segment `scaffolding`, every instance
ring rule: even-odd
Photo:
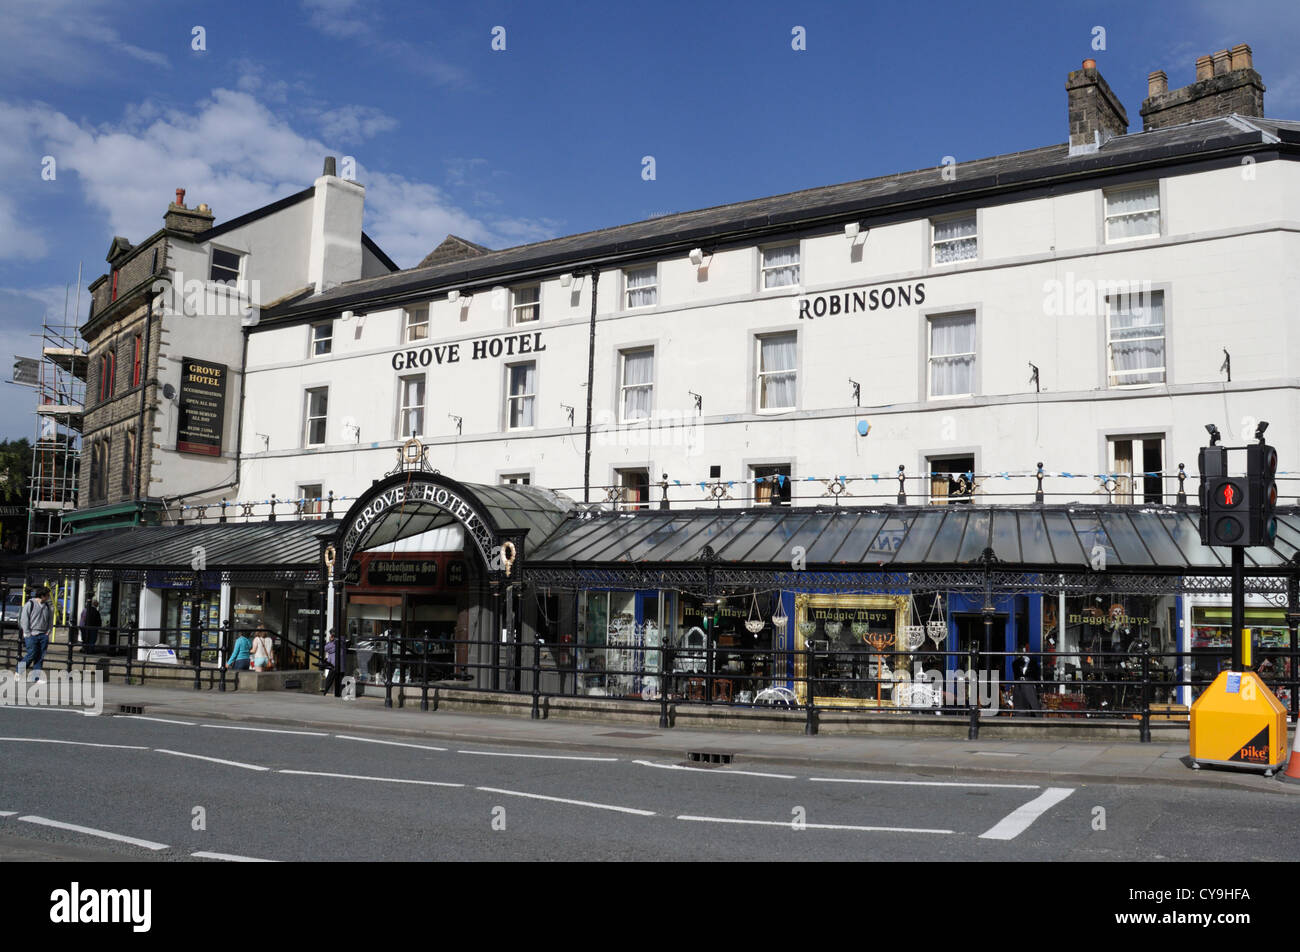
[[[43,318],[40,338],[41,357],[34,380],[27,382],[36,392],[36,433],[33,441],[28,514],[27,552],[53,543],[64,535],[63,515],[76,508],[88,361],[85,345],[78,332],[81,274],[79,268],[76,302],[70,313],[66,298],[62,318],[47,313]]]

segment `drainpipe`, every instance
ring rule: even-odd
[[[137,505],[137,511],[142,497],[144,442],[147,438],[152,447],[152,431],[146,436],[144,425],[147,393],[149,388],[148,372],[150,363],[150,354],[153,314],[153,300],[151,292],[147,299],[147,315],[140,356],[141,362],[141,383],[137,430],[135,466],[136,470],[135,489],[135,501]]]
[[[587,382],[585,439],[584,484],[584,503],[590,502],[590,477],[594,364],[596,325],[597,293],[599,274],[599,269],[593,265],[590,273],[592,282],[589,341],[589,352]]]

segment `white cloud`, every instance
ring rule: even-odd
[[[469,79],[464,71],[434,56],[427,44],[418,45],[402,40],[395,40],[390,37],[400,32],[400,28],[376,28],[382,19],[379,5],[357,0],[301,0],[311,27],[333,38],[353,41],[388,64],[428,76],[438,83],[446,85],[462,85]]]
[[[355,105],[346,105],[328,111],[321,115],[319,122],[322,133],[329,138],[350,143],[363,141],[372,138],[378,134],[396,129],[399,124],[397,119],[374,107]]]
[[[27,80],[37,78],[71,84],[98,80],[98,75],[115,57],[123,55],[159,68],[170,69],[170,60],[162,52],[142,48],[125,40],[113,24],[116,15],[108,12],[109,0],[6,0],[0,7],[0,75]]]

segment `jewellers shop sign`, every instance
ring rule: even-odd
[[[179,418],[176,447],[178,452],[215,456],[221,456],[224,426],[226,384],[228,370],[227,365],[185,357],[182,362],[182,374],[179,395]]]
[[[479,339],[468,343],[467,357],[471,360],[476,360],[540,352],[546,349],[541,340],[541,331]],[[462,344],[458,342],[413,349],[397,350],[392,357],[393,370],[399,370],[462,362]]]
[[[798,299],[800,319],[813,319],[819,317],[845,315],[867,311],[888,310],[899,307],[923,304],[926,299],[925,282],[915,283],[866,288],[807,296]]]
[[[372,499],[353,520],[344,538],[340,555],[343,564],[348,564],[359,544],[373,525],[391,511],[407,508],[417,510],[427,505],[438,507],[456,519],[464,528],[468,537],[473,539],[486,563],[491,563],[493,548],[493,533],[474,508],[455,492],[442,486],[427,482],[414,482],[408,485],[391,488]]]

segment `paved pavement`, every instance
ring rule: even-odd
[[[534,720],[513,716],[419,711],[418,705],[385,710],[380,699],[362,698],[350,702],[293,692],[223,692],[108,684],[105,688],[105,712],[116,712],[120,704],[143,706],[148,716],[202,717],[336,731],[397,733],[453,741],[587,750],[633,756],[684,758],[687,751],[720,751],[734,754],[734,765],[758,764],[892,770],[903,769],[926,776],[997,774],[1042,781],[1126,783],[1170,783],[1192,787],[1254,790],[1285,796],[1300,796],[1300,783],[1286,783],[1251,772],[1211,768],[1191,769],[1186,744],[1072,740],[963,740],[765,733],[600,723],[573,719]]]

